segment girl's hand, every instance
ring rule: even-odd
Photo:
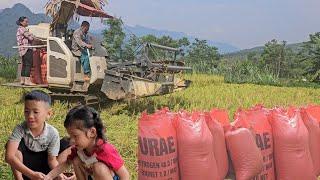
[[[49,176],[45,176],[43,180],[54,180]]]
[[[61,180],[74,180],[76,177],[74,173],[73,175],[69,177],[62,173],[62,174],[59,175],[58,179]],[[49,179],[47,180],[52,180],[50,179]]]
[[[43,173],[39,172],[34,172],[31,177],[32,180],[42,180],[46,177],[45,176]]]
[[[70,177],[66,177],[68,178],[65,180],[76,180],[76,178],[75,174]]]
[[[68,180],[68,179],[67,175],[66,177],[63,173],[58,176],[58,180]]]

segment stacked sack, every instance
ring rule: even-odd
[[[311,113],[310,112],[310,106],[307,108],[302,108],[301,111],[301,117],[308,131],[309,135],[309,147],[310,153],[312,160],[314,173],[317,177],[318,176],[320,175],[320,130],[319,122],[317,118]],[[317,112],[320,113],[320,111]]]
[[[163,180],[168,179],[175,180],[179,180],[178,153],[177,145],[177,140],[176,131],[173,125],[173,120],[175,115],[169,112],[168,109],[163,109],[150,115],[143,113],[139,121],[138,126],[138,142],[139,146],[138,155],[138,176],[139,180],[146,180],[150,179]]]
[[[244,128],[239,128],[237,129],[232,129],[226,133],[226,138],[227,146],[231,160],[233,165],[237,180],[248,180],[252,179],[259,174],[262,170],[263,166],[262,157],[261,153],[255,144],[255,139],[254,141],[253,134],[248,129]]]
[[[233,123],[229,122],[228,113],[224,110],[214,109],[209,112],[195,112],[191,113],[184,111],[173,113],[166,108],[149,115],[144,112],[139,121],[139,128],[138,139],[139,143],[138,158],[138,180],[145,180],[149,179],[158,180],[192,180],[199,179],[222,180],[234,172],[235,179],[240,180],[314,180],[320,173],[320,106],[310,106],[302,108],[276,108],[269,110],[260,105],[247,110],[239,109],[235,114]]]
[[[284,109],[280,108],[276,108],[271,110],[269,118],[271,123],[274,141],[274,155],[276,171],[276,175],[277,179],[282,180],[300,180],[304,179],[309,180],[316,180],[316,175],[314,172],[312,158],[310,153],[309,140],[309,134],[308,130],[304,124],[301,114],[301,110],[294,108]]]
[[[218,111],[209,113],[199,112],[190,113],[183,111],[176,113],[170,113],[166,108],[150,115],[143,113],[139,121],[138,142],[139,140],[138,157],[138,179],[141,180],[151,179],[156,180],[175,180],[179,179],[186,180],[202,179],[219,180],[223,180],[228,172],[228,158],[223,127],[218,121],[228,121],[228,117],[215,116]],[[166,145],[171,147],[172,151],[161,151]],[[160,143],[164,141],[171,138],[170,142],[166,143]],[[220,114],[228,114],[224,111],[219,111]],[[154,148],[159,146],[158,150]]]
[[[314,170],[314,174],[315,172],[316,176],[320,176],[320,140],[319,142],[320,136],[320,106],[317,106],[311,105],[307,107],[302,109],[302,117],[307,128],[309,133],[309,143],[310,151],[313,162]]]
[[[186,112],[180,112],[176,119],[177,127],[178,149],[179,166],[180,170],[181,179],[185,180],[206,179],[210,179],[215,180],[219,179],[219,176],[215,157],[213,145],[213,137],[206,123],[206,117],[204,113],[196,112],[191,114]]]
[[[228,156],[226,146],[224,130],[223,126],[228,124],[226,123],[229,122],[228,114],[225,110],[217,109],[213,109],[209,112],[211,113],[206,113],[206,122],[209,129],[212,135],[213,139],[213,150],[216,161],[219,178],[220,179],[224,179],[227,175],[229,167]]]
[[[249,163],[249,160],[243,159],[244,163],[248,163],[248,165],[243,165],[243,169],[247,168],[251,169],[250,176],[246,176],[240,179],[270,180],[275,180],[274,164],[273,155],[273,139],[271,126],[268,120],[268,110],[261,106],[262,105],[258,105],[248,110],[239,109],[236,113],[234,118],[235,120],[233,124],[235,128],[243,128],[247,129],[242,131],[246,132],[248,137],[243,137],[242,143],[238,144],[240,149],[234,150],[236,155],[240,151],[245,152],[240,148],[247,148],[248,150],[252,155],[246,153],[242,156],[238,155],[238,156],[243,157],[245,156],[253,162]],[[248,140],[250,139],[253,134],[253,142]],[[249,164],[256,165],[250,168]],[[249,145],[245,145],[244,142]],[[253,146],[249,148],[249,146]],[[250,132],[247,131],[250,130]]]

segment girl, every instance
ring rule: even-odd
[[[70,110],[66,117],[64,124],[71,139],[71,143],[75,145],[72,149],[67,161],[61,164],[50,172],[45,178],[46,180],[53,179],[68,168],[68,164],[72,164],[76,175],[77,180],[85,180],[89,177],[95,180],[129,180],[129,174],[122,159],[115,148],[107,142],[104,134],[105,130],[99,115],[93,108],[81,105]]]

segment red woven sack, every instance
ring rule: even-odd
[[[314,174],[318,176],[320,175],[320,130],[319,123],[316,118],[315,118],[310,114],[304,108],[302,109],[301,110],[301,114],[303,121],[305,125],[308,130],[309,134],[309,145],[310,153],[312,158],[314,171]]]
[[[209,129],[212,135],[213,139],[213,147],[214,155],[216,160],[217,168],[219,175],[219,179],[224,179],[226,176],[228,172],[229,167],[228,163],[228,156],[226,146],[224,130],[222,124],[218,122],[217,118],[215,113],[209,113],[206,116],[206,122]],[[226,121],[228,121],[227,116],[225,120]],[[214,112],[214,110],[210,111]]]
[[[271,111],[270,120],[273,132],[274,142],[274,157],[275,161],[276,173],[277,180],[311,180],[316,179],[315,175],[313,171],[313,164],[309,148],[309,134],[307,129],[304,124],[300,112],[296,109],[292,108],[285,110],[280,108],[276,108]]]
[[[213,149],[213,139],[210,131],[206,124],[205,119],[205,115],[201,113],[197,113],[189,114],[185,112],[180,112],[176,119],[177,125],[178,149],[179,164],[180,174],[181,180],[195,180],[199,179],[208,180],[218,180],[219,176],[217,171],[217,167]]]
[[[179,180],[178,157],[177,141],[176,132],[173,123],[174,114],[170,113],[165,109],[150,115],[143,113],[139,121],[138,140],[139,145],[138,150],[138,179],[141,180],[166,180],[170,179],[173,180]]]
[[[274,162],[273,151],[273,142],[272,129],[269,123],[268,118],[268,110],[261,106],[262,105],[258,105],[248,110],[238,110],[235,116],[235,120],[234,124],[237,128],[241,127],[249,129],[254,133],[255,137],[256,144],[260,150],[263,157],[263,169],[261,173],[254,177],[255,180],[275,180]]]
[[[255,140],[251,131],[246,128],[238,128],[240,129],[231,130],[226,133],[226,138],[227,146],[232,162],[236,175],[236,180],[248,180],[252,179],[260,173],[261,173],[263,166],[263,162],[261,152],[256,145]]]

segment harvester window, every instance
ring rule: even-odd
[[[60,53],[65,55],[65,53],[61,48],[58,43],[52,40],[49,41],[50,46],[50,50],[54,52]]]

